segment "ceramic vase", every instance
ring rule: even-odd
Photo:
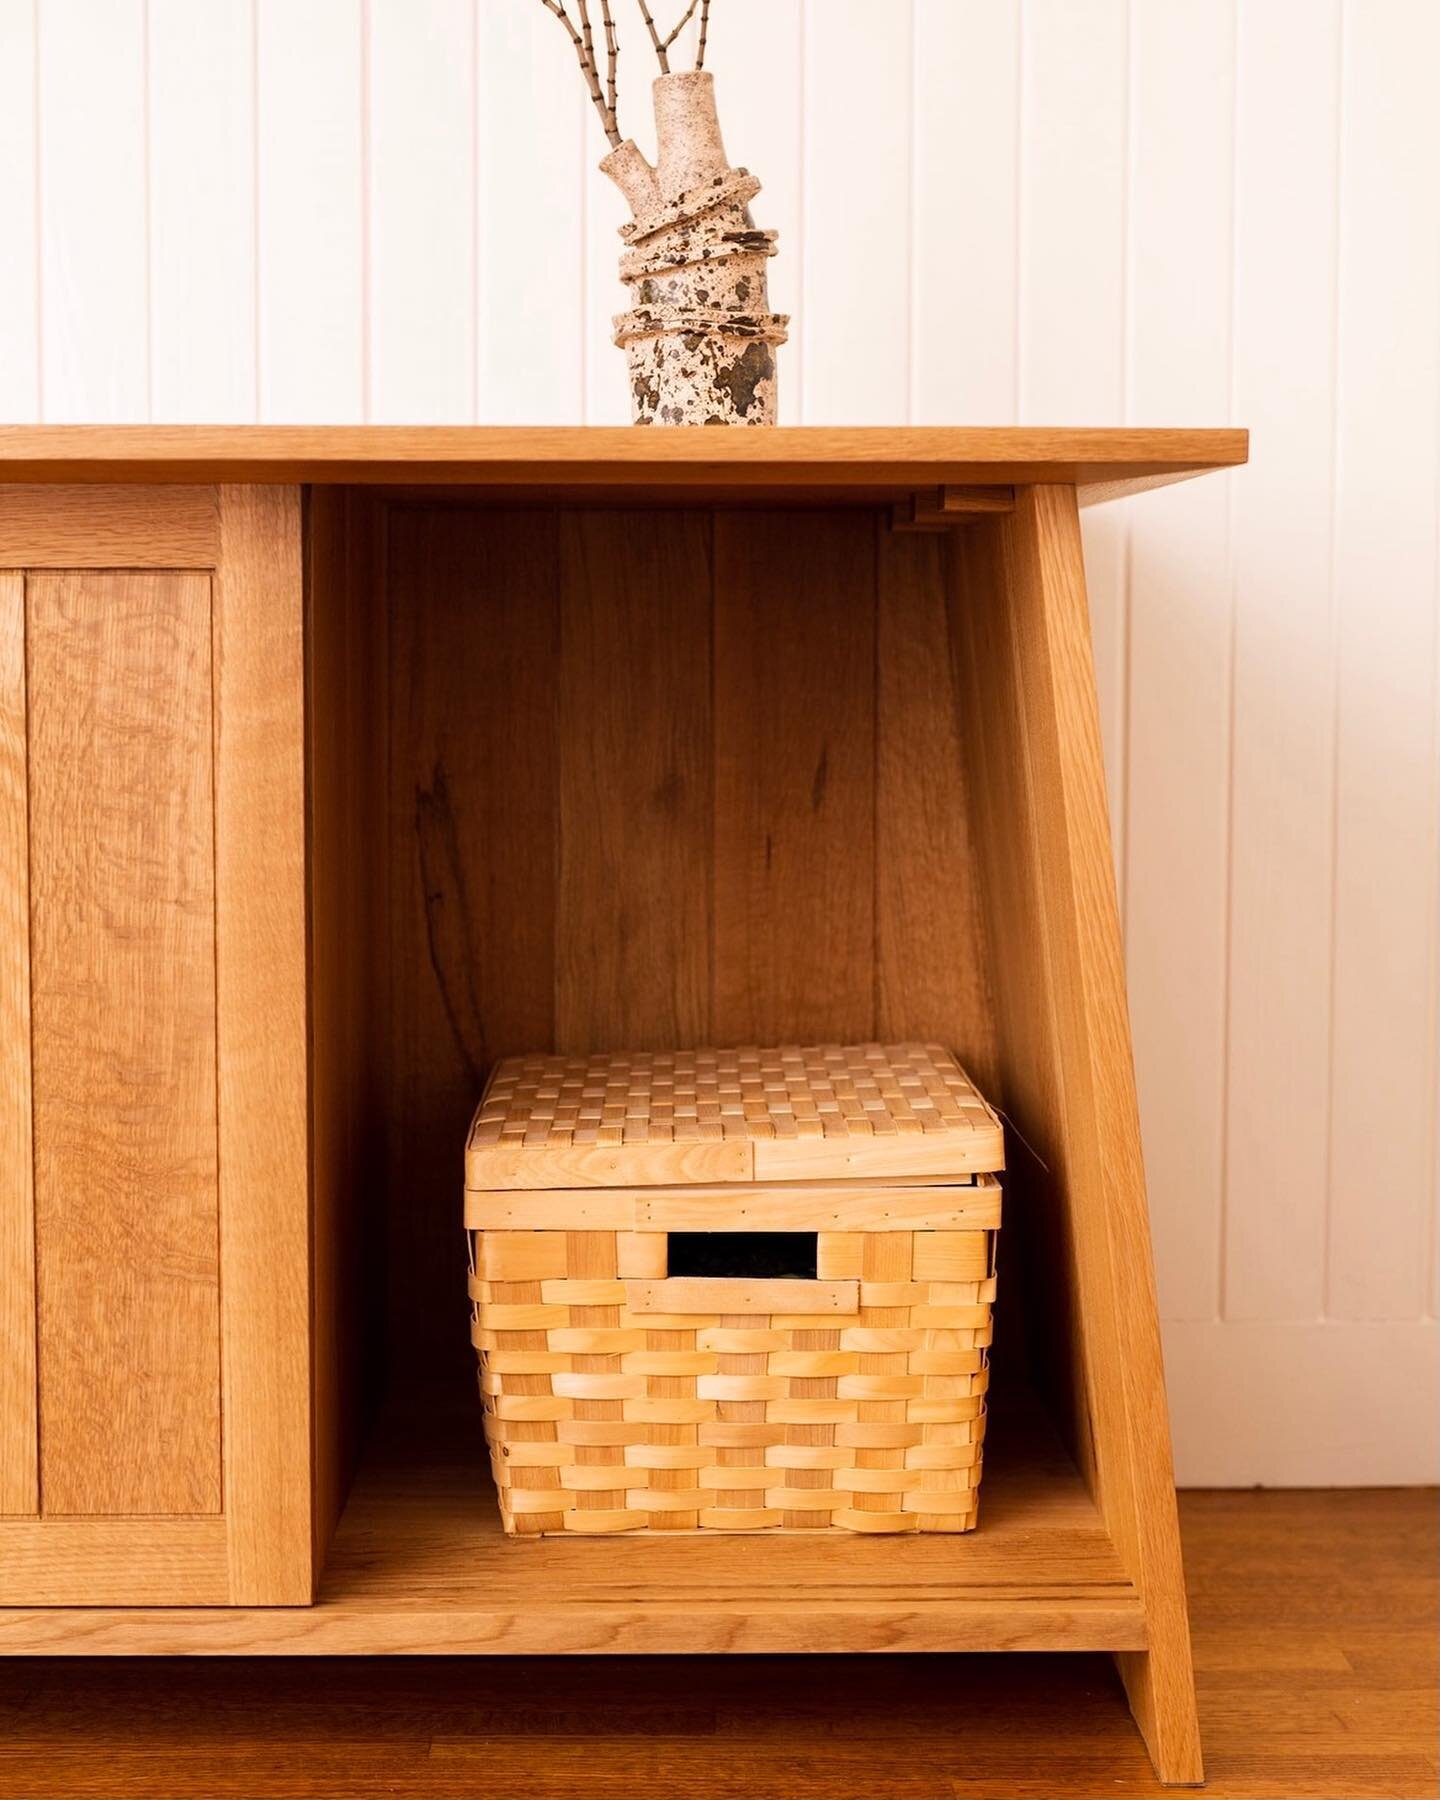
[[[776,232],[757,229],[749,207],[761,183],[743,168],[731,168],[725,154],[710,73],[680,72],[660,76],[653,85],[659,156],[653,168],[631,140],[609,154],[600,166],[623,192],[633,215],[622,230],[621,278],[631,293],[631,309],[615,318],[615,341],[627,354],[634,422],[643,425],[765,425],[777,422],[776,348],[786,340],[788,318],[768,311],[767,262],[776,252]]]

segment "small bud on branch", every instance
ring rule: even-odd
[[[620,48],[610,0],[600,0],[606,47],[606,73],[602,87],[588,0],[577,0],[579,27],[568,12],[566,0],[541,0],[541,4],[563,24],[571,40],[589,93],[612,148],[619,148],[623,142],[618,123],[617,69]],[[636,0],[663,74],[670,74],[669,50],[699,11],[699,31],[695,70],[703,70],[708,38],[710,0],[691,0],[674,29],[662,39],[646,0]]]
[[[689,6],[672,32],[664,40],[660,37],[646,0],[638,0],[639,7],[655,49],[662,73],[671,73],[668,52],[695,14],[701,0],[690,0]]]
[[[541,0],[541,4],[562,22],[570,37],[592,100],[600,117],[607,139],[614,149],[623,143],[618,127],[615,103],[613,58],[611,65],[611,96],[608,104],[601,85],[594,55],[593,34],[589,17],[587,0],[577,0],[581,24],[579,30],[569,15],[563,0]],[[609,0],[602,0],[608,22]],[[618,44],[613,53],[618,56]]]

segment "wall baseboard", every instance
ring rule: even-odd
[[[1170,1322],[1163,1326],[1177,1481],[1181,1487],[1348,1487],[1429,1485],[1440,1481],[1440,1321],[1217,1322]]]

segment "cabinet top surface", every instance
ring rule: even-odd
[[[258,482],[451,486],[555,496],[612,492],[623,497],[758,499],[773,494],[837,502],[881,500],[929,486],[1074,483],[1098,499],[1245,462],[1249,436],[1244,430],[1002,427],[788,427],[757,429],[594,427],[285,426],[54,426],[0,426],[0,482]]]

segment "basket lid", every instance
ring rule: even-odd
[[[950,1052],[937,1044],[799,1046],[572,1057],[533,1055],[501,1061],[488,1084],[469,1135],[465,1181],[471,1190],[641,1186],[728,1182],[923,1177],[944,1180],[1003,1168],[1003,1139],[999,1122]]]

